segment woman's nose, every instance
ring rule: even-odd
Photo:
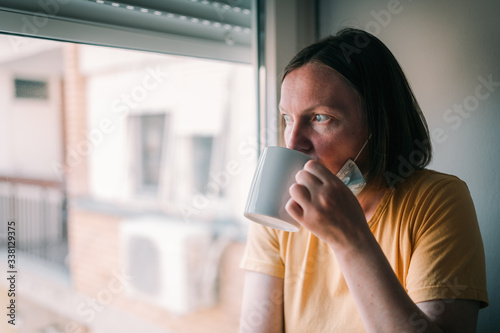
[[[309,138],[307,132],[307,128],[298,121],[288,126],[288,127],[285,131],[285,141],[287,148],[297,150],[306,153],[310,151],[312,147],[312,144]]]

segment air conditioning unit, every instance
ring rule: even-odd
[[[133,219],[123,220],[120,229],[120,236],[122,259],[122,263],[125,273],[131,278],[127,288],[128,297],[144,300],[166,309],[175,314],[180,315],[188,313],[198,309],[214,305],[216,301],[216,275],[218,260],[216,262],[210,257],[212,240],[210,229],[201,225],[177,221],[165,218],[153,217],[144,217]]]

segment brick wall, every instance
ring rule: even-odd
[[[63,141],[65,165],[64,170],[66,177],[68,192],[71,197],[85,195],[88,191],[88,172],[87,157],[91,151],[92,147],[85,135],[87,132],[87,125],[86,86],[85,77],[80,74],[79,69],[79,59],[78,44],[65,43],[63,47],[64,66],[63,89]]]
[[[68,238],[70,258],[70,266],[71,276],[74,287],[77,291],[92,297],[94,297],[102,290],[108,288],[109,283],[115,279],[114,272],[118,272],[120,268],[119,257],[119,218],[92,212],[70,209],[68,232]]]

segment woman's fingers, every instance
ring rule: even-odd
[[[313,160],[309,160],[305,165],[303,170],[304,170],[315,176],[318,180],[320,182],[324,184],[328,183],[331,179],[335,179],[337,177],[332,177],[333,173],[325,166],[319,162]]]
[[[302,206],[306,206],[311,199],[311,195],[308,189],[303,185],[295,183],[289,188],[289,192],[291,197],[288,201],[285,206],[286,211],[288,212],[291,217],[298,221],[301,221],[304,214],[304,210],[303,210]]]
[[[304,217],[304,210],[311,206],[312,197],[316,195],[320,192],[323,185],[323,182],[314,174],[304,168],[297,173],[295,177],[296,183],[290,186],[289,191],[291,198],[287,203],[285,207],[288,213],[295,219],[299,221]],[[321,171],[314,171],[318,174],[322,174]],[[316,170],[313,165],[312,169]],[[316,163],[316,164],[320,165],[322,164]]]
[[[289,189],[289,191],[291,198],[299,204],[309,202],[311,199],[311,194],[307,187],[306,186],[302,184],[294,183]]]
[[[299,184],[304,185],[306,188],[310,190],[310,191],[319,187],[323,184],[321,180],[316,176],[308,171],[304,170],[301,170],[296,174],[295,179],[298,185]]]
[[[297,202],[292,199],[289,199],[285,206],[285,208],[288,213],[291,217],[297,221],[301,221],[304,213],[302,208]]]

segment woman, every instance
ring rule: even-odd
[[[425,120],[401,69],[390,51],[373,35],[357,29],[345,29],[337,34],[316,43],[299,52],[285,69],[282,82],[280,108],[285,126],[284,136],[287,147],[304,152],[314,158],[296,176],[296,182],[290,189],[291,198],[286,207],[288,213],[303,225],[298,233],[280,231],[252,223],[242,267],[247,269],[240,332],[474,332],[479,308],[487,305],[484,252],[474,207],[466,185],[456,177],[425,169],[431,158],[430,138]]]

